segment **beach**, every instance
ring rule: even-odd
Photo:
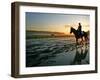
[[[76,37],[70,37],[66,36],[68,37],[55,37],[49,38],[51,37],[45,38],[30,38],[26,39],[26,67],[47,66],[55,66],[70,65],[82,65],[89,64],[89,44],[85,45],[77,45],[76,47],[75,38]]]

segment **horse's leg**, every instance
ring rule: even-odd
[[[85,40],[85,45],[89,44],[88,43],[88,37],[86,35]]]
[[[85,40],[85,45],[87,45],[87,38],[85,37],[84,36]]]
[[[81,44],[83,45],[84,44],[83,41],[83,36],[81,39]]]
[[[83,38],[81,37],[80,45],[83,45]]]
[[[89,41],[89,37],[87,35],[87,44]]]
[[[76,37],[76,45],[78,45],[78,39]]]

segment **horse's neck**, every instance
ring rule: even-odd
[[[76,35],[77,34],[77,30],[73,29],[73,33]]]

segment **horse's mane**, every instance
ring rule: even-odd
[[[75,30],[76,32],[77,30],[75,28],[71,27],[71,29]]]

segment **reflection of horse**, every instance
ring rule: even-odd
[[[76,39],[76,44],[78,44],[78,39],[81,39],[81,42],[83,42],[83,36],[86,42],[87,40],[88,42],[88,32],[82,31],[82,34],[78,34],[80,33],[75,29],[72,27],[71,26],[70,33],[73,33]]]
[[[74,59],[72,63],[70,64],[82,64],[82,60],[84,60],[85,59],[88,52],[88,50],[86,46],[85,45],[85,49],[82,49],[82,46],[81,49],[79,47],[79,51],[77,47],[76,48],[76,54]],[[88,61],[87,63],[89,63]]]

